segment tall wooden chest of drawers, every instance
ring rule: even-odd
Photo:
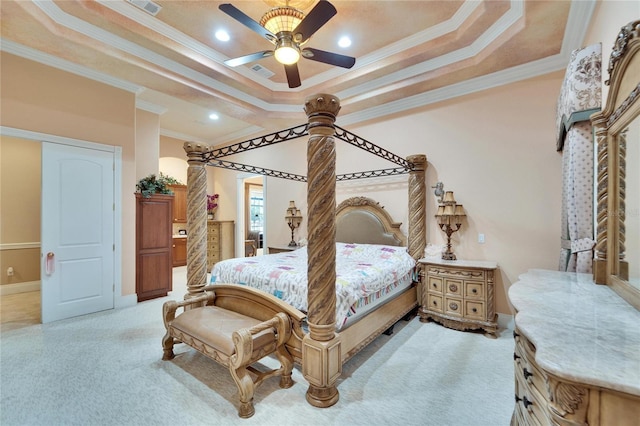
[[[422,281],[419,292],[419,315],[422,322],[433,320],[447,327],[459,330],[472,330],[481,329],[495,338],[497,329],[497,317],[494,304],[494,275],[498,265],[494,262],[484,261],[466,261],[462,260],[448,261],[437,259],[420,259],[419,264],[421,269]]]
[[[207,223],[207,270],[210,271],[214,264],[222,260],[233,258],[235,253],[234,233],[235,231],[234,221],[225,221],[209,220]]]

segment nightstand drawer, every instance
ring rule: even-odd
[[[453,298],[447,297],[445,300],[444,312],[449,315],[458,316],[462,316],[462,305],[463,307],[462,299],[457,298]]]
[[[443,300],[442,296],[435,295],[431,293],[428,294],[427,306],[425,306],[425,308],[431,310],[439,312],[443,312],[442,308],[442,304]]]
[[[486,315],[485,310],[485,306],[484,302],[480,301],[469,300],[465,300],[464,316],[468,318],[475,319],[484,320]]]
[[[447,279],[445,281],[445,293],[449,295],[462,296],[463,286],[463,280]]]
[[[473,298],[484,299],[484,282],[465,281],[465,288],[464,292],[465,298]]]
[[[430,276],[428,278],[428,291],[442,293],[443,289],[443,280],[444,279]]]

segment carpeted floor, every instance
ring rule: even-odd
[[[238,398],[235,385],[226,369],[183,345],[176,346],[176,359],[162,362],[161,339],[164,333],[161,315],[162,302],[169,299],[182,299],[184,292],[180,285],[184,271],[177,267],[175,291],[166,298],[143,302],[131,308],[108,311],[44,325],[36,325],[1,332],[0,341],[0,422],[3,426],[20,425],[361,425],[508,425],[513,407],[513,342],[511,329],[502,329],[498,339],[491,339],[480,334],[454,331],[433,323],[422,324],[415,318],[409,322],[401,321],[391,336],[381,336],[346,364],[338,384],[341,399],[335,406],[324,409],[313,408],[305,401],[306,383],[299,369],[294,369],[295,385],[289,389],[279,389],[278,378],[271,378],[256,390],[255,401],[256,414],[250,419],[240,419],[237,415]],[[268,357],[264,364],[275,365],[275,360]]]

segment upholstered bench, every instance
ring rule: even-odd
[[[202,353],[213,360],[227,367],[238,388],[240,399],[239,416],[243,418],[251,417],[255,412],[253,405],[253,397],[255,388],[266,379],[275,375],[281,375],[280,388],[290,388],[293,383],[291,376],[293,365],[293,358],[284,347],[284,343],[289,339],[291,332],[290,319],[283,313],[277,313],[270,319],[262,321],[235,311],[215,306],[215,292],[207,292],[201,296],[182,301],[168,301],[163,306],[163,315],[166,332],[162,342],[164,352],[163,360],[174,359],[173,347],[175,343],[184,343]],[[271,354],[275,354],[281,365],[277,370],[259,371],[250,365]],[[177,309],[183,307],[184,311],[176,316]]]

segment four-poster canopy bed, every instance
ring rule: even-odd
[[[249,345],[250,352],[264,349],[261,357],[275,352],[283,367],[275,372],[282,375],[281,387],[286,387],[291,369],[291,361],[298,362],[309,385],[306,396],[309,403],[318,407],[327,407],[337,403],[339,395],[336,386],[344,362],[418,306],[415,284],[404,287],[397,294],[364,315],[357,321],[341,329],[336,323],[336,241],[369,244],[405,245],[414,262],[421,258],[426,244],[426,217],[425,184],[426,155],[414,155],[403,159],[334,125],[340,106],[338,98],[327,94],[318,94],[306,98],[304,109],[308,117],[308,124],[219,149],[196,143],[185,143],[184,147],[188,157],[187,208],[189,235],[187,246],[187,292],[184,303],[167,302],[163,311],[167,333],[163,339],[164,359],[171,359],[173,343],[186,342],[220,363],[222,358],[215,346],[205,345],[191,334],[175,330],[173,324],[190,310],[203,305],[211,305],[261,321],[280,322],[275,318],[283,312],[291,323],[282,346],[272,345],[267,350],[254,339],[254,346]],[[206,165],[307,182],[308,233],[307,258],[307,309],[304,313],[272,295],[241,284],[217,284],[207,286],[206,229]],[[355,197],[344,201],[336,210],[336,181],[370,177],[395,175],[409,173],[408,191],[409,237],[405,237],[386,211],[374,201],[363,197]],[[307,177],[225,161],[221,157],[309,135],[307,147],[308,173]],[[394,163],[401,167],[340,175],[335,174],[335,138],[340,139]],[[253,414],[252,400],[254,383],[247,379],[244,365],[231,370],[241,395],[240,415],[245,418]],[[182,306],[187,311],[176,318],[176,309]],[[242,353],[248,346],[240,347],[234,336],[237,352]],[[280,334],[273,324],[273,333]],[[258,377],[256,385],[264,378]],[[222,359],[224,366],[230,363]]]

